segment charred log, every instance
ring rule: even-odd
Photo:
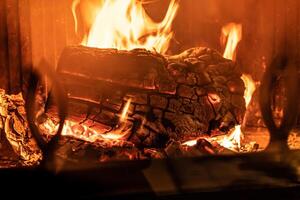
[[[102,135],[118,126],[120,115],[126,103],[130,99],[131,103],[128,112],[127,123],[132,125],[128,140],[139,147],[150,148],[165,148],[169,140],[181,141],[204,134],[208,134],[214,130],[226,131],[231,127],[240,122],[245,110],[245,103],[243,97],[244,85],[240,77],[241,75],[235,63],[224,58],[217,52],[208,48],[194,48],[175,56],[166,57],[141,49],[129,51],[120,51],[112,49],[98,49],[79,46],[74,47],[67,47],[62,54],[58,66],[58,74],[63,81],[69,96],[70,116],[80,122],[88,122],[91,126],[96,123],[101,125],[103,129],[99,130]]]

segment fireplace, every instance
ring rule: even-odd
[[[32,186],[44,192],[50,185],[55,185],[54,196],[61,192],[65,196],[94,198],[101,197],[133,198],[143,196],[149,198],[196,198],[200,195],[236,195],[242,198],[254,191],[266,194],[272,191],[274,195],[296,190],[298,186],[299,125],[298,106],[299,18],[299,1],[259,0],[228,1],[214,0],[195,1],[83,0],[43,1],[27,0],[5,0],[0,3],[0,30],[1,42],[0,67],[3,73],[0,77],[0,175],[9,183],[17,176],[23,186],[29,178],[35,182]],[[30,186],[24,186],[19,195],[24,196]]]

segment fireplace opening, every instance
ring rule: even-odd
[[[299,40],[299,1],[286,2],[275,0],[221,1],[215,0],[193,1],[173,0],[163,1],[119,0],[66,0],[60,1],[6,0],[0,3],[0,34],[1,42],[0,67],[3,72],[0,79],[0,168],[51,166],[57,171],[66,165],[73,169],[72,163],[81,163],[78,168],[85,168],[81,162],[92,163],[98,165],[128,161],[163,160],[189,158],[200,158],[224,156],[248,156],[253,154],[287,152],[299,149],[298,84]]]

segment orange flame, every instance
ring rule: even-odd
[[[226,47],[223,56],[224,58],[229,59],[235,61],[236,57],[236,49],[239,42],[241,41],[242,37],[242,25],[240,24],[230,23],[228,24],[222,28],[221,42],[224,44],[226,43]]]
[[[124,128],[119,129],[106,133],[100,133],[92,128],[86,126],[82,124],[79,124],[70,120],[66,120],[62,132],[63,137],[64,136],[70,136],[86,141],[90,142],[94,142],[98,140],[108,143],[113,142],[125,140],[126,137],[129,132],[130,129],[124,130]]]
[[[190,140],[183,143],[182,145],[191,146],[189,147],[194,146],[197,144],[198,139],[193,139],[195,140]]]
[[[121,122],[124,122],[127,118],[127,114],[131,103],[131,99],[129,99],[126,103],[123,109],[120,119]]]
[[[246,104],[246,109],[247,109],[250,103],[254,92],[256,88],[255,83],[251,76],[249,75],[243,74],[241,78],[243,80],[245,87],[244,97]]]
[[[90,28],[88,35],[85,35],[82,44],[89,47],[106,48],[116,48],[122,50],[128,50],[136,48],[144,48],[150,50],[154,50],[160,53],[164,54],[168,49],[170,41],[173,36],[171,29],[172,23],[176,15],[179,5],[175,0],[171,0],[165,18],[159,23],[154,22],[148,15],[143,7],[143,2],[139,0],[102,0],[99,8],[95,7],[91,10],[91,8],[84,10],[83,16],[89,15],[93,23]],[[77,31],[77,16],[75,11],[77,6],[79,5],[78,0],[73,0],[72,10],[75,21],[75,28]],[[96,13],[95,17],[90,13]]]
[[[115,129],[106,133],[99,134],[99,133],[91,128],[86,127],[81,125],[80,129],[84,129],[83,130],[71,129],[72,127],[76,127],[76,124],[75,124],[70,121],[66,121],[64,127],[62,134],[63,135],[68,135],[78,137],[79,135],[79,138],[88,141],[93,142],[99,139],[104,140],[124,140],[130,131],[130,128],[128,127],[126,122],[128,114],[128,111],[131,103],[131,99],[129,99],[126,103],[122,111],[119,123],[115,128]],[[77,133],[79,130],[79,134]]]
[[[236,151],[236,148],[240,149],[241,147],[241,141],[244,137],[244,136],[241,130],[241,125],[236,125],[233,131],[230,135],[223,138],[219,143],[222,146],[226,148],[231,149],[231,150]]]

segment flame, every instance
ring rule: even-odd
[[[199,139],[193,139],[195,140],[190,140],[183,143],[182,145],[190,146],[191,147],[196,145],[198,140]]]
[[[123,109],[120,119],[121,122],[124,122],[127,118],[127,114],[131,103],[131,99],[129,99],[126,103]]]
[[[83,15],[85,16],[89,15],[90,21],[93,20],[93,24],[91,26],[88,34],[83,36],[84,38],[81,44],[91,47],[104,48],[116,48],[122,50],[128,50],[136,48],[144,48],[150,50],[154,50],[160,53],[164,54],[168,49],[170,41],[173,36],[173,32],[171,30],[171,26],[179,7],[177,0],[171,0],[165,18],[159,23],[154,22],[148,15],[143,7],[143,2],[139,0],[102,0],[98,8],[96,5],[94,8],[89,7],[85,9]],[[80,0],[73,0],[72,11],[75,21],[75,28],[77,32],[77,25],[78,27],[77,16],[75,10],[78,5]],[[95,18],[92,13],[96,13]]]
[[[224,44],[226,43],[226,47],[223,56],[224,58],[229,59],[235,61],[236,55],[236,49],[239,42],[241,41],[242,37],[242,24],[230,23],[228,24],[222,28],[221,42]],[[227,40],[227,44],[226,42]]]
[[[89,128],[86,126],[82,125],[78,125],[78,123],[73,123],[70,121],[66,121],[64,125],[64,128],[62,132],[62,135],[66,135],[78,137],[83,140],[93,142],[97,140],[112,140],[116,141],[120,140],[124,140],[129,133],[130,132],[130,128],[129,128],[127,123],[126,122],[128,115],[128,111],[131,103],[131,99],[129,99],[126,103],[122,111],[120,119],[118,124],[113,130],[106,133],[99,134],[99,133],[91,128]],[[75,128],[78,127],[80,128]]]
[[[250,103],[254,92],[256,88],[255,83],[251,76],[249,75],[243,74],[241,78],[243,80],[245,87],[244,97],[246,104],[246,109],[247,109]]]
[[[78,34],[78,21],[76,15],[76,9],[78,6],[80,2],[80,0],[74,0],[71,7],[73,18],[74,16],[74,25],[76,34]]]
[[[61,134],[64,136],[71,136],[85,141],[92,142],[100,141],[104,142],[108,144],[112,142],[122,141],[126,139],[126,137],[128,134],[130,129],[125,130],[125,126],[122,126],[122,128],[118,129],[105,133],[100,133],[92,128],[89,127],[70,120],[66,120]]]
[[[236,125],[232,133],[228,136],[223,139],[219,144],[224,147],[232,150],[236,150],[236,146],[239,150],[241,147],[241,141],[244,137],[244,136],[241,130],[241,125]]]

